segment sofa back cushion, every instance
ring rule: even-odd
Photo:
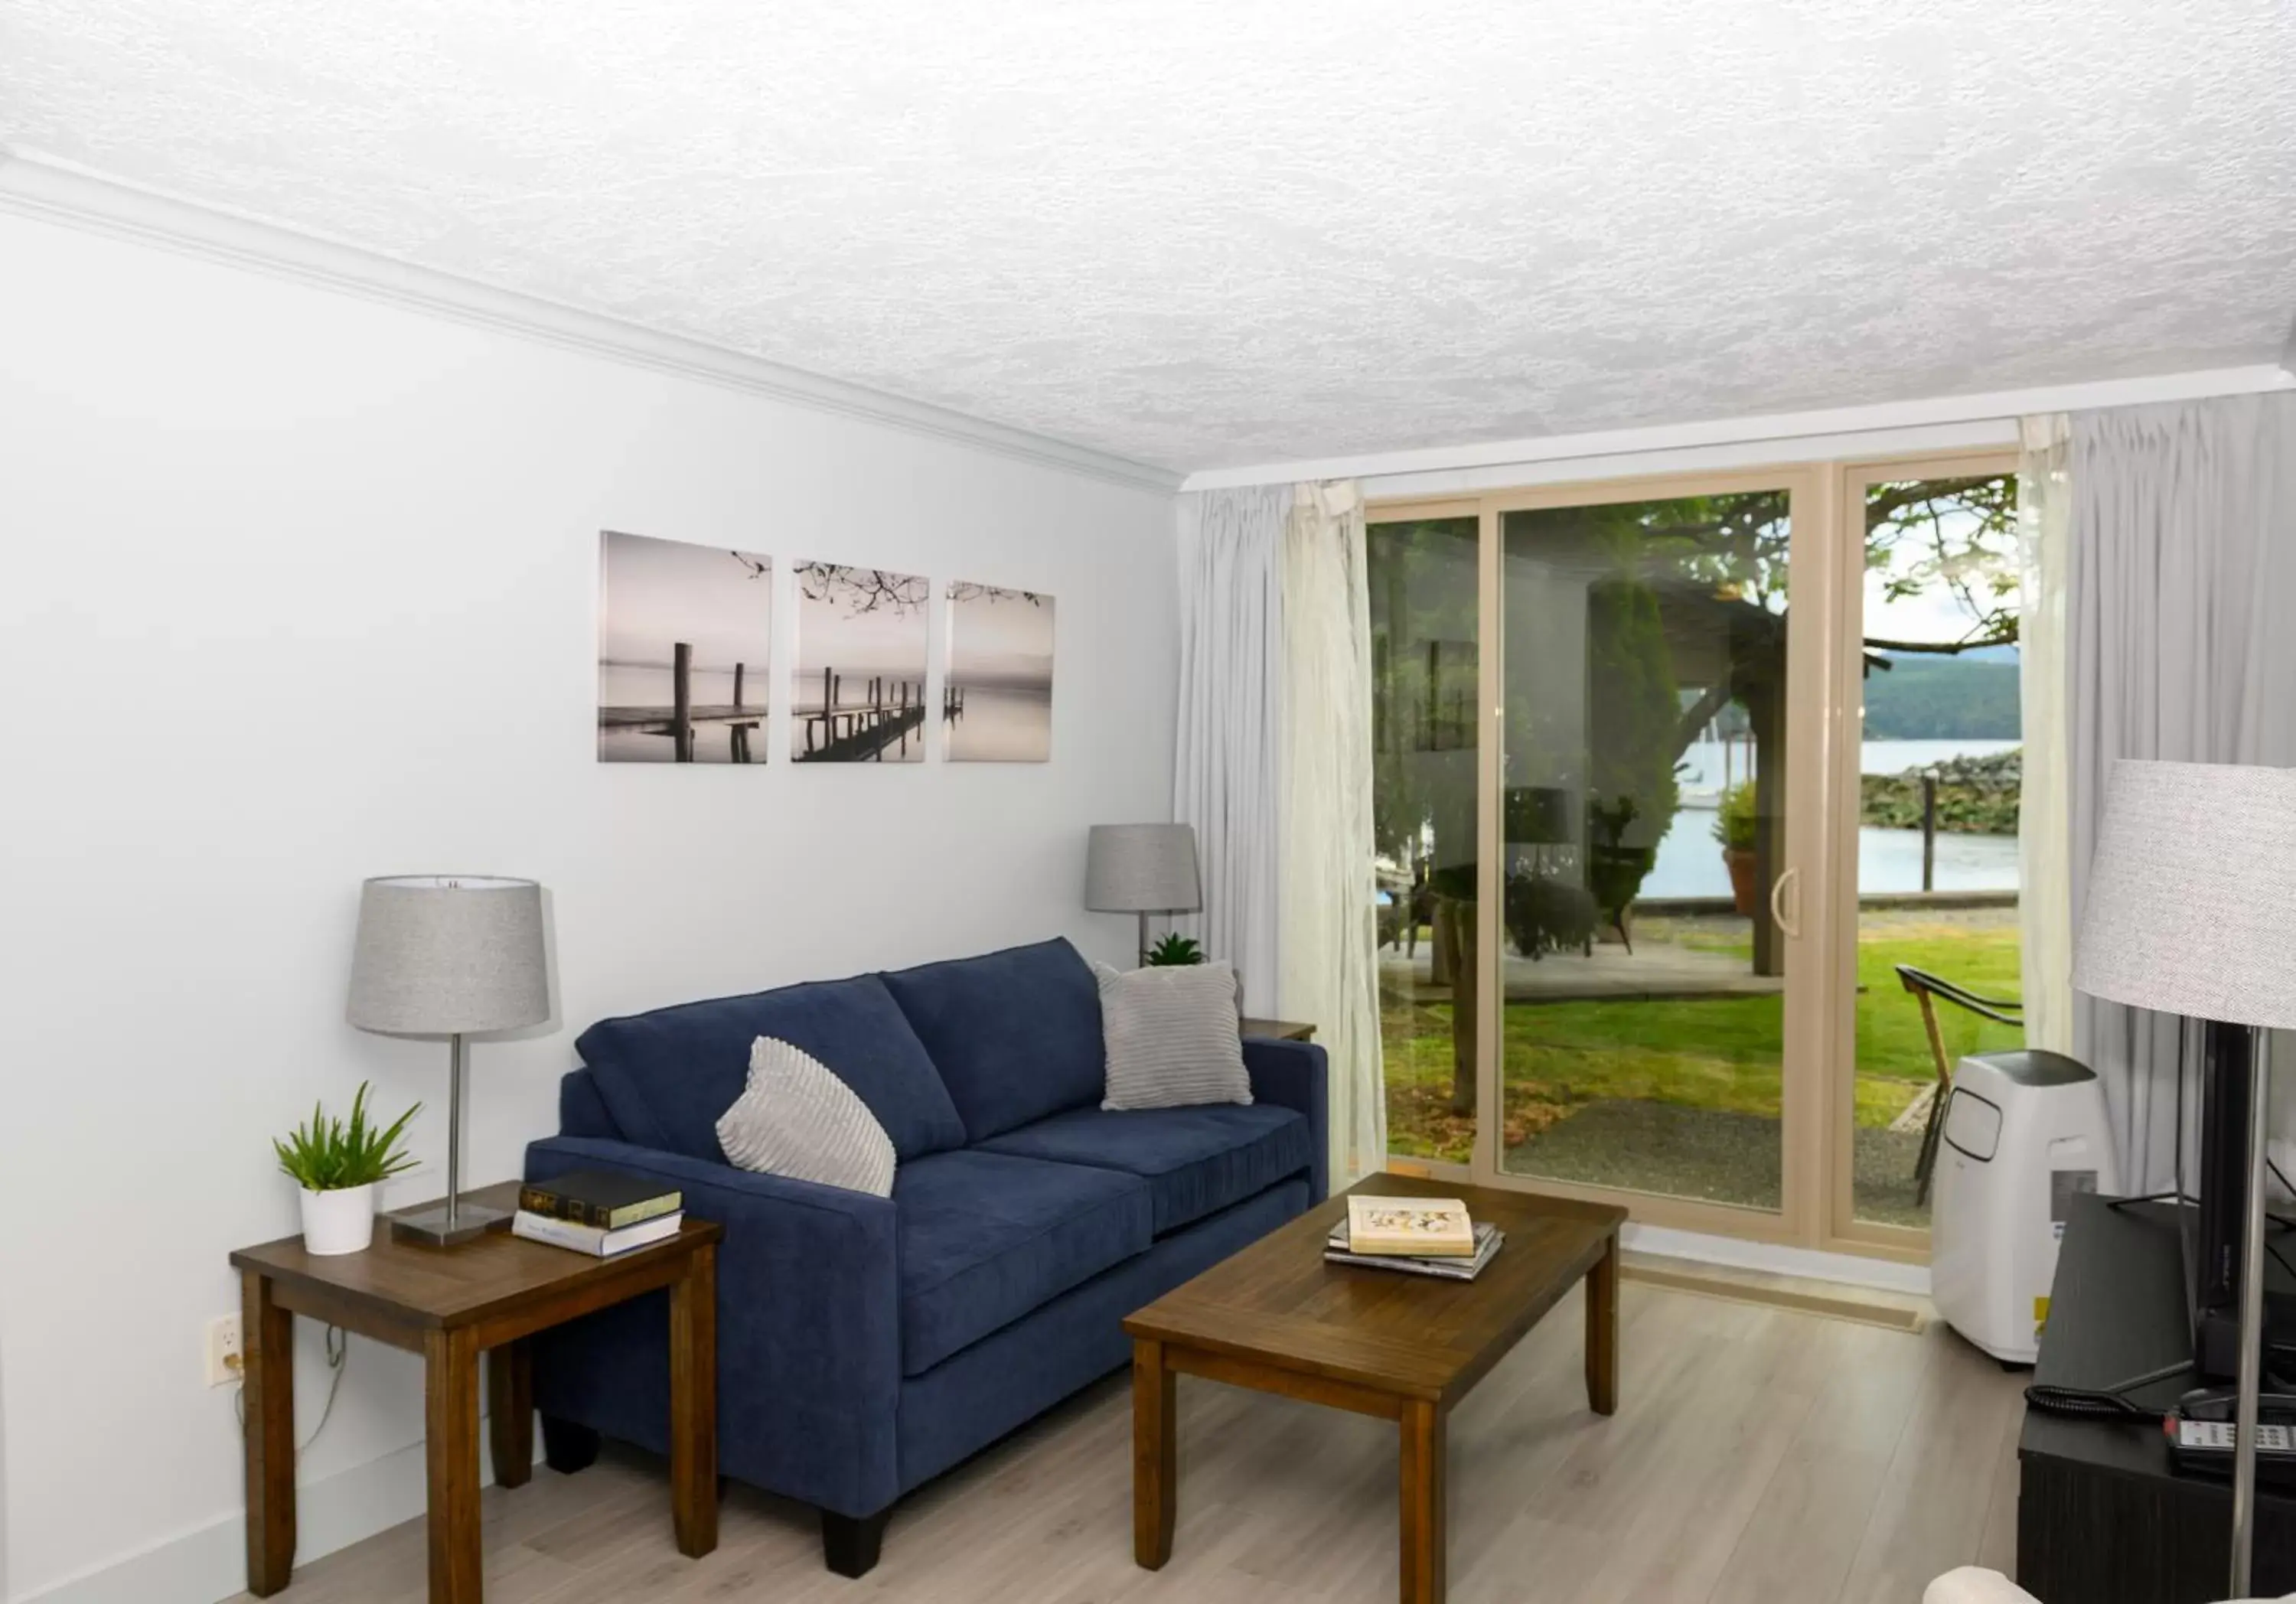
[[[924,1046],[880,978],[865,976],[701,1002],[598,1022],[575,1043],[614,1120],[631,1142],[701,1158],[723,1161],[715,1123],[743,1093],[753,1042],[763,1035],[791,1043],[826,1066],[857,1094],[882,1125],[902,1161],[964,1144],[966,1129]]]
[[[882,977],[941,1075],[971,1142],[976,1142],[1060,1111],[1098,1102],[1103,1091],[1104,1059],[1097,982],[1088,963],[1067,940],[1058,939],[972,958],[932,963]]]

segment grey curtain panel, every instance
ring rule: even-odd
[[[2070,435],[2071,525],[2068,605],[2072,911],[2078,923],[2110,769],[2120,757],[2296,765],[2296,395],[2279,393],[2075,414]],[[2102,1076],[2130,1191],[2165,1190],[2174,1174],[2179,1019],[2075,995],[2073,1051]]]
[[[1204,909],[1193,922],[1209,957],[1227,962],[1242,976],[1247,1012],[1274,1013],[1279,983],[1279,824],[1283,657],[1282,579],[1283,541],[1294,491],[1289,485],[1193,493],[1181,497],[1179,536],[1181,647],[1173,816],[1196,827]]]

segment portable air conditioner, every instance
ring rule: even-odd
[[[1931,1298],[1941,1316],[1972,1343],[2006,1363],[2029,1363],[2035,1359],[2070,1197],[2082,1192],[2118,1193],[2120,1178],[2101,1086],[2092,1071],[2068,1057],[2044,1051],[2021,1051],[1966,1056],[1958,1065],[1943,1120],[1934,1174],[1931,1220]]]

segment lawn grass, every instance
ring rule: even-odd
[[[1505,1009],[1506,1145],[1516,1148],[1595,1101],[1624,1099],[1777,1119],[1780,1110],[1783,999],[1775,995],[1700,999],[1517,1002]],[[1860,921],[1855,1120],[1861,1128],[1885,1126],[1935,1076],[1916,999],[1904,991],[1893,967],[1904,963],[1931,970],[1986,995],[2019,995],[2020,945],[2014,909],[1867,912]],[[1450,1114],[1451,1007],[1447,999],[1414,1001],[1390,994],[1382,999],[1391,1152],[1465,1162],[1473,1123]],[[1651,919],[1637,926],[1636,942],[1663,942],[1751,957],[1743,921]],[[2021,1045],[2021,1034],[1942,1005],[1939,1019],[1950,1056]]]

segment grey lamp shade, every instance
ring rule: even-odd
[[[2075,950],[2071,984],[2084,993],[2122,1004],[2236,1025],[2296,1029],[2296,770],[2237,765],[2122,760],[2111,775]]]
[[[1200,911],[1201,901],[1194,833],[1191,824],[1095,825],[1090,830],[1085,906],[1095,912],[1171,913]]]
[[[363,886],[347,1013],[348,1023],[368,1031],[408,1035],[470,1034],[512,1029],[545,1022],[550,1015],[541,888],[534,881],[500,877],[435,875],[371,878]]]

